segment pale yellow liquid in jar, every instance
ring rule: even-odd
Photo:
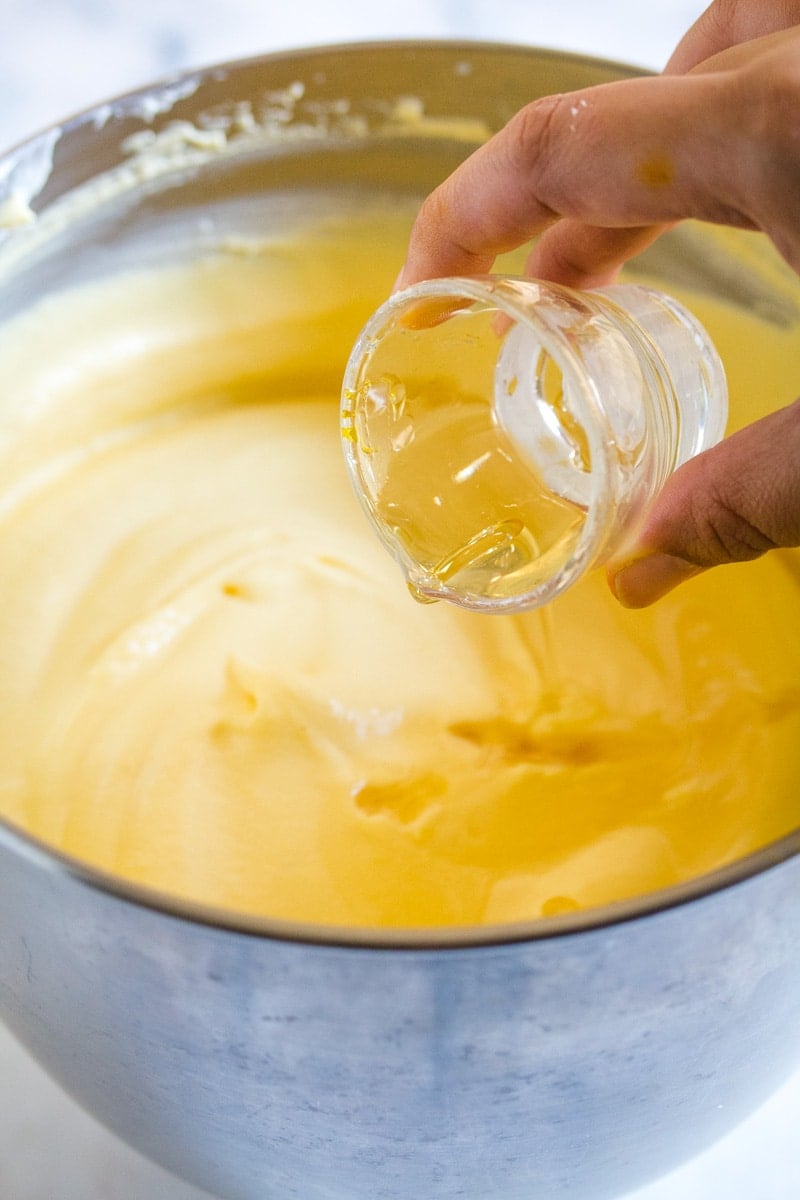
[[[645,613],[624,612],[594,574],[545,610],[518,617],[484,617],[444,605],[416,605],[354,500],[341,458],[338,401],[341,373],[354,336],[390,287],[408,236],[409,210],[365,209],[363,219],[327,223],[281,243],[215,254],[191,267],[145,271],[61,295],[0,331],[0,722],[0,813],[48,843],[109,871],[180,896],[242,912],[350,925],[433,926],[515,920],[568,911],[678,883],[745,854],[797,826],[800,729],[800,573],[794,552],[710,573]],[[735,425],[794,398],[800,373],[798,328],[773,326],[715,302],[684,296],[708,327],[729,370]]]
[[[558,573],[575,547],[586,517],[586,509],[555,493],[509,439],[496,419],[493,403],[495,362],[499,343],[494,310],[480,309],[457,312],[446,321],[402,319],[375,346],[343,411],[343,436],[355,445],[368,480],[366,500],[393,547],[400,546],[412,593],[421,599],[433,596],[445,585],[460,596],[500,599],[525,593]],[[584,436],[575,451],[587,453]]]

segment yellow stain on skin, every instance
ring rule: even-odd
[[[647,158],[638,165],[635,172],[635,177],[637,181],[651,188],[664,188],[673,184],[675,177],[675,164],[667,153],[658,153]]]

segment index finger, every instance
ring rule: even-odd
[[[537,100],[516,114],[506,126],[460,166],[424,202],[411,235],[407,261],[399,282],[403,287],[428,277],[488,272],[497,254],[520,246],[564,216],[607,228],[644,227],[692,217],[750,227],[757,223],[750,211],[746,181],[749,146],[743,136],[740,91],[730,86],[730,77],[723,72],[677,77],[656,76],[625,80]],[[742,169],[732,178],[731,161],[739,163]]]

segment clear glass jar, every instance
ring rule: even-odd
[[[419,600],[443,599],[486,613],[532,608],[550,600],[623,545],[649,502],[676,467],[722,438],[727,417],[727,390],[722,362],[702,326],[680,303],[648,287],[626,283],[585,292],[512,276],[430,280],[394,295],[373,315],[356,342],[344,376],[341,429],[347,465],[360,502]]]

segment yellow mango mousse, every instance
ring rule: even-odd
[[[403,255],[411,211],[376,207],[357,220],[321,222],[290,239],[223,245],[194,264],[138,271],[56,295],[0,330],[0,814],[45,842],[113,873],[194,900],[246,913],[343,925],[411,927],[511,921],[596,905],[685,880],[746,854],[797,826],[800,804],[800,577],[797,555],[787,553],[708,573],[646,612],[623,611],[598,571],[548,608],[522,616],[490,617],[415,603],[351,494],[340,452],[338,401],[342,369],[357,329],[385,295]],[[716,341],[729,372],[734,427],[794,398],[800,378],[798,332],[684,292]]]

